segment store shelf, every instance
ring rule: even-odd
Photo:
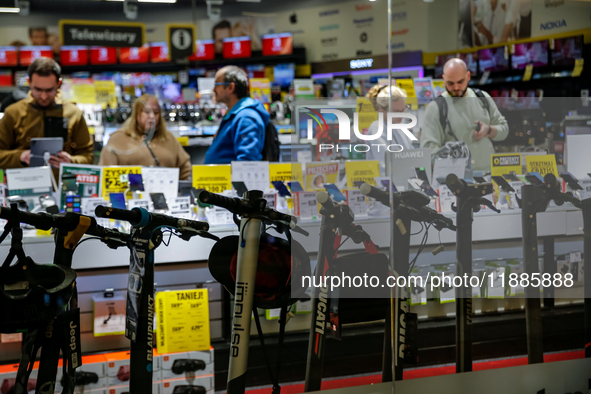
[[[473,232],[473,244],[488,242],[506,243],[512,240],[517,241],[522,239],[521,224],[521,210],[499,212],[480,212],[474,215]],[[546,212],[538,214],[538,237],[554,236],[558,237],[582,235],[582,212],[573,207],[564,206],[550,209]],[[128,266],[129,258],[128,251],[122,248],[115,250],[108,249],[102,243],[98,242],[86,242],[79,247],[73,259],[73,269],[89,269]],[[169,247],[160,247],[155,254],[155,264],[206,261],[214,244],[212,240],[196,237],[187,242],[173,237]],[[390,243],[390,217],[379,218],[358,218],[355,222],[360,225],[367,231],[378,246],[387,249]],[[25,237],[25,251],[38,263],[51,263],[54,249],[53,238]],[[320,231],[320,221],[304,221],[299,222],[300,226],[310,233],[309,238],[296,233],[292,235],[311,255],[318,252],[318,235]],[[438,233],[433,227],[429,232],[427,245],[456,244],[456,233],[447,229]],[[212,226],[210,231],[220,237],[238,235],[237,226]],[[411,234],[418,233],[411,237],[411,246],[415,247],[420,244],[424,234],[417,223],[411,225]],[[341,246],[341,251],[359,250],[363,248],[350,241]],[[4,242],[0,247],[0,256],[7,256],[10,246],[9,242]],[[455,220],[455,214],[451,213],[445,215]]]

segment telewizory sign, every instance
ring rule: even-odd
[[[384,123],[386,123],[386,141],[392,141],[393,137],[393,130],[398,129],[404,133],[412,142],[418,140],[409,129],[417,125],[417,119],[415,115],[403,112],[387,112],[387,122],[384,122],[384,113],[379,112],[378,117],[378,128],[376,133],[372,135],[362,134],[359,130],[358,112],[355,112],[353,116],[353,132],[358,139],[364,141],[374,141],[381,138],[384,130]],[[311,140],[314,138],[313,127],[314,120],[318,124],[321,130],[328,130],[328,126],[322,114],[331,114],[337,117],[339,132],[339,141],[351,141],[351,123],[347,114],[340,110],[322,108],[319,112],[311,108],[307,108],[310,112],[311,119],[307,119],[307,139]],[[378,152],[383,148],[389,152],[401,152],[404,148],[398,144],[355,144],[351,147],[357,152],[367,152],[373,148],[377,148]],[[319,144],[319,151],[326,150],[335,149],[334,144]],[[394,123],[395,120],[399,121],[404,118],[411,119],[410,123]],[[338,152],[339,148],[337,143],[336,148]]]
[[[140,47],[144,44],[145,34],[145,25],[141,23],[127,23],[75,20],[60,20],[59,23],[61,36],[63,41],[62,44],[66,46],[71,45],[97,46],[116,47]]]

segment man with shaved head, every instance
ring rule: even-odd
[[[421,134],[421,147],[427,147],[435,151],[450,141],[464,141],[470,150],[473,170],[480,171],[490,171],[490,155],[495,153],[492,141],[503,141],[508,135],[508,126],[507,122],[488,93],[468,88],[468,84],[470,80],[470,72],[463,60],[455,58],[450,60],[444,65],[443,76],[446,89],[442,96],[429,104],[426,109],[424,125]]]

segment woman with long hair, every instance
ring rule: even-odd
[[[178,141],[166,128],[165,122],[161,114],[161,109],[155,95],[144,94],[135,101],[131,115],[119,130],[111,135],[107,144],[102,150],[100,158],[99,165],[128,165],[153,166],[179,168],[179,179],[184,180],[188,179],[191,173],[191,166],[190,157]]]

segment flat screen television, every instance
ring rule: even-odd
[[[478,50],[479,68],[480,72],[482,73],[487,71],[492,72],[497,72],[504,71],[509,69],[509,62],[507,49],[504,45],[499,47],[485,49]]]
[[[292,54],[293,50],[293,37],[292,33],[285,32],[287,33],[279,33],[263,35],[262,40],[262,50],[263,56],[286,55]]]
[[[553,40],[553,48],[551,51],[552,65],[563,66],[574,65],[576,59],[579,59],[583,57],[583,36],[577,36],[573,37],[563,38]]]
[[[468,68],[472,75],[474,75],[478,74],[478,55],[476,51],[475,52],[465,53],[461,53],[460,55],[460,59],[462,59],[466,64]]]
[[[548,40],[543,40],[543,41],[515,44],[511,59],[512,69],[524,69],[528,65],[533,65],[533,67],[543,67],[548,65]]]

